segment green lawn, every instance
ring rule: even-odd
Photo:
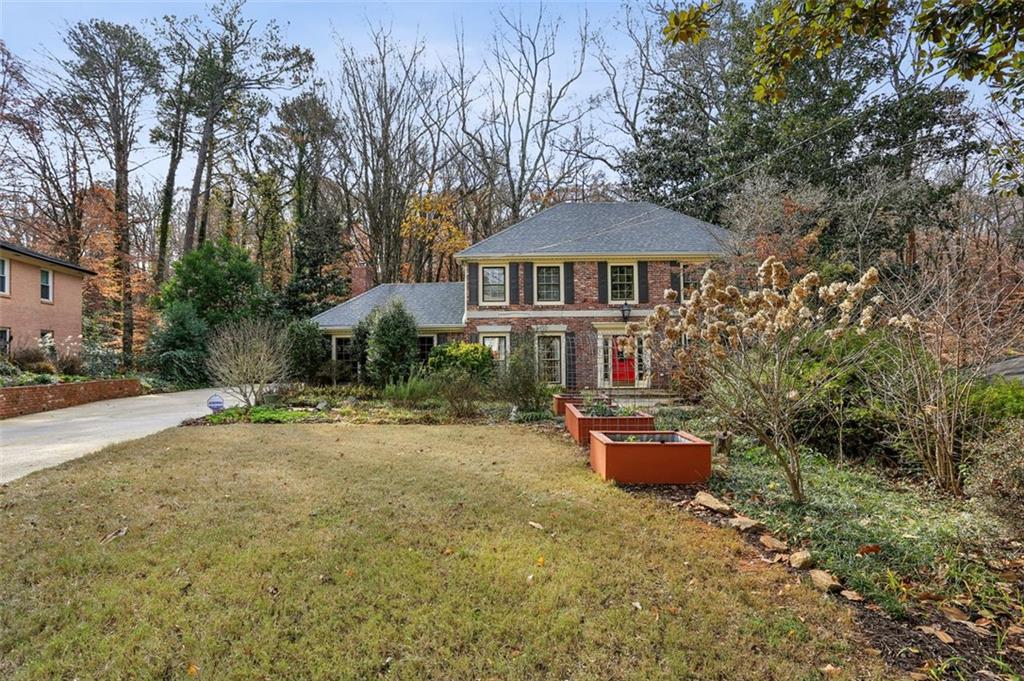
[[[176,428],[13,482],[0,495],[0,678],[203,678],[588,679],[816,679],[829,663],[841,671],[831,678],[892,678],[860,641],[848,610],[806,587],[778,566],[765,564],[731,531],[710,527],[654,500],[636,498],[592,476],[578,449],[548,435],[517,426],[366,426],[295,424]],[[101,544],[101,538],[125,526],[127,533]]]

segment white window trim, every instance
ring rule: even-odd
[[[331,335],[331,361],[337,361],[337,338],[345,338],[350,339],[353,337],[351,333],[335,333]]]
[[[559,385],[564,387],[566,383],[566,334],[563,332],[555,332],[546,331],[535,334],[535,362],[539,371],[539,339],[542,337],[560,337],[560,379],[558,383],[548,383],[548,385]]]
[[[0,290],[0,295],[5,296],[10,296],[11,282],[11,260],[7,258],[0,258],[0,262],[4,262],[4,288]]]
[[[563,305],[565,297],[564,263],[535,263],[534,268],[533,294],[534,296],[533,304],[538,306],[559,305]],[[538,299],[539,289],[537,271],[541,267],[557,267],[558,271],[558,286],[559,296],[557,300],[553,301],[542,301]]]
[[[509,289],[510,285],[509,276],[509,268],[508,264],[489,264],[485,265],[481,263],[479,267],[478,286],[478,300],[480,306],[507,306],[509,303]],[[484,269],[504,269],[504,298],[500,301],[485,301],[484,296]]]
[[[49,276],[48,278],[49,296],[48,298],[43,298],[41,289],[42,285],[42,281],[40,279],[40,298],[41,302],[53,303],[55,295],[55,280],[53,270],[44,268],[40,268],[40,272],[47,272]]]
[[[634,305],[638,304],[638,265],[637,261],[629,261],[623,262],[608,262],[607,290],[608,300],[610,305],[620,305],[627,303]],[[633,272],[633,295],[631,299],[627,300],[617,300],[612,298],[612,267],[632,266]]]
[[[438,345],[437,338],[437,334],[433,334],[417,333],[417,355],[419,352],[419,340],[423,338],[432,338],[432,344],[431,351]],[[429,359],[429,352],[428,357]]]
[[[480,344],[484,344],[484,340],[488,338],[503,338],[505,341],[505,356],[504,360],[496,359],[499,362],[507,362],[511,349],[510,345],[511,341],[510,337],[510,333],[504,332],[481,332],[479,335],[479,340]]]

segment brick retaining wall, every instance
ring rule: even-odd
[[[0,388],[0,419],[48,411],[108,399],[135,396],[141,394],[141,386],[138,378],[86,381],[88,382]]]

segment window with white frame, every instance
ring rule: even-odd
[[[489,349],[496,362],[501,365],[504,365],[507,359],[508,349],[508,336],[504,334],[486,335],[482,334],[480,338],[482,344]]]
[[[609,268],[609,300],[613,302],[635,302],[636,298],[636,264],[612,264]]]
[[[45,269],[40,269],[40,297],[42,301],[53,302],[53,275],[52,271]]]
[[[429,357],[436,343],[436,336],[432,335],[422,335],[417,337],[418,356],[419,362],[424,365],[427,364]]]
[[[537,362],[538,374],[541,381],[552,384],[562,384],[562,335],[540,335],[536,337],[537,347]]]
[[[535,290],[536,302],[541,303],[557,303],[562,301],[562,268],[558,265],[538,265],[536,268],[536,288]]]
[[[506,278],[507,272],[505,266],[486,266],[481,268],[482,295],[481,296],[482,302],[489,303],[504,303],[506,300]]]
[[[10,294],[10,261],[4,258],[0,258],[0,294]]]

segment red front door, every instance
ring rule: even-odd
[[[631,386],[635,385],[636,371],[636,359],[632,356],[628,356],[619,348],[617,336],[612,340],[611,365],[612,385],[627,385]]]

